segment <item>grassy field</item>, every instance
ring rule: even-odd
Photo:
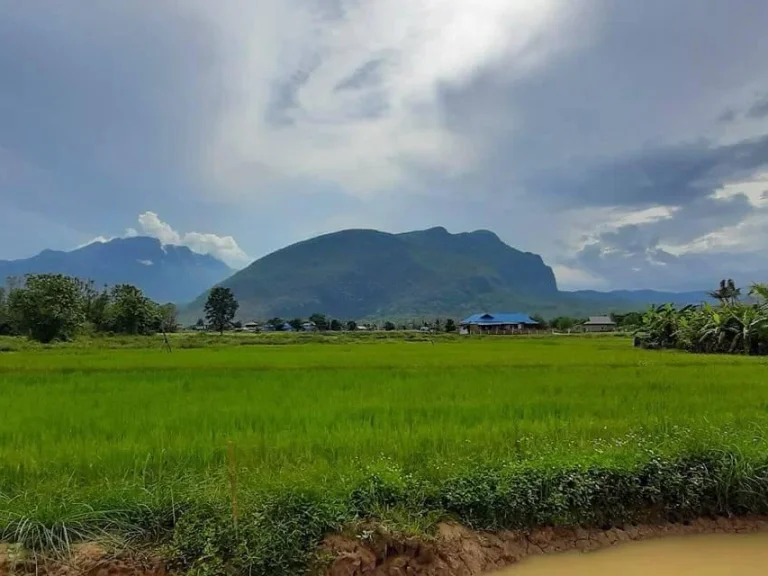
[[[11,352],[0,353],[0,525],[4,538],[40,548],[106,531],[137,539],[167,542],[182,565],[215,574],[227,564],[256,573],[298,572],[321,534],[359,517],[374,516],[407,528],[424,529],[435,519],[449,514],[475,526],[491,528],[554,522],[609,522],[634,517],[650,506],[662,506],[665,516],[757,512],[768,506],[768,363],[767,359],[635,350],[627,338],[567,337],[402,341],[402,335],[385,340],[339,341],[335,344],[243,345],[247,340],[230,338],[225,345],[196,347],[191,339],[177,338],[174,353],[164,352],[157,341],[122,341],[110,349],[98,342],[49,348],[25,347],[17,341],[0,342]],[[236,479],[240,528],[232,535],[232,478]]]

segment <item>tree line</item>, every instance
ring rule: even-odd
[[[708,303],[697,306],[686,306],[680,309],[670,304],[651,308],[643,315],[641,324],[636,332],[636,344],[648,348],[671,348],[703,353],[724,353],[754,355],[768,355],[768,284],[753,284],[749,291],[751,302],[742,302],[742,290],[736,287],[732,279],[721,281],[719,288],[708,294],[719,303],[713,306]]]
[[[174,304],[160,304],[151,300],[137,287],[127,284],[97,289],[92,281],[86,281],[60,274],[30,274],[23,277],[10,278],[6,287],[0,287],[0,335],[26,336],[43,343],[71,340],[83,332],[111,334],[146,335],[161,332],[174,332],[178,328],[176,319],[177,311]]]
[[[223,287],[215,287],[209,293],[204,306],[205,319],[199,318],[194,327],[201,329],[205,328],[222,333],[226,330],[233,329],[242,329],[243,323],[234,319],[240,306],[230,288]],[[354,320],[350,320],[345,322],[320,313],[313,313],[306,321],[301,318],[286,319],[279,317],[272,317],[263,324],[271,331],[283,331],[288,330],[303,331],[308,322],[312,330],[325,331],[355,331],[363,327]],[[365,323],[365,328],[372,330],[382,329],[386,331],[403,330],[427,328],[431,331],[442,332],[455,332],[457,328],[456,321],[450,318],[444,319],[437,318],[431,321],[423,320],[397,324],[391,321]]]

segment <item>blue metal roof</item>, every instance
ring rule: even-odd
[[[526,314],[516,313],[494,313],[492,314],[475,314],[467,318],[460,323],[462,325],[496,325],[519,324],[538,325],[539,323]]]

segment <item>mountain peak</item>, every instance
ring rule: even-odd
[[[476,237],[492,239],[501,242],[500,238],[496,233],[486,229],[479,229],[469,233],[471,235]]]

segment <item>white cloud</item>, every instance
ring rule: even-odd
[[[174,245],[185,246],[200,254],[209,254],[236,268],[248,263],[250,259],[246,253],[240,248],[232,236],[220,236],[215,234],[194,232],[181,233],[175,230],[167,223],[161,220],[157,213],[147,211],[139,215],[138,219],[141,230],[143,234],[159,239],[163,245]],[[138,232],[129,227],[129,231]]]
[[[84,243],[75,247],[78,249],[88,246],[95,243],[106,243],[110,241],[115,239],[115,237],[98,236]]]
[[[593,275],[585,270],[565,265],[559,264],[552,267],[555,274],[559,289],[564,290],[595,289],[606,288],[607,282],[603,279]]]
[[[357,195],[405,184],[409,170],[415,166],[436,168],[445,174],[458,173],[472,166],[479,151],[446,128],[438,101],[440,88],[467,82],[486,64],[506,57],[505,74],[513,78],[536,68],[566,42],[579,36],[558,34],[558,24],[569,17],[571,3],[564,0],[475,0],[375,0],[359,3],[341,3],[335,16],[320,13],[316,4],[287,0],[263,3],[237,2],[229,10],[208,1],[198,7],[208,21],[227,31],[222,49],[227,105],[207,155],[215,191],[250,190],[287,176],[328,183]]]
[[[151,266],[154,264],[152,260],[143,260],[139,259],[141,260],[137,260],[137,262],[145,266]]]

